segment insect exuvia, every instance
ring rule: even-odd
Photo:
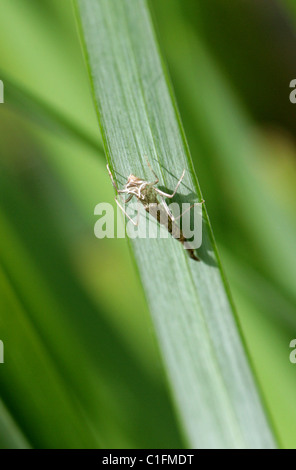
[[[154,171],[148,161],[147,162],[148,166],[155,177],[155,181],[150,182],[142,179],[132,174],[130,174],[126,183],[122,189],[118,189],[108,165],[107,168],[112,184],[118,194],[127,194],[128,196],[123,203],[127,203],[135,196],[140,203],[144,206],[145,210],[158,220],[158,222],[165,226],[170,234],[176,239],[184,245],[187,241],[181,229],[176,223],[177,220],[183,216],[188,209],[179,216],[175,218],[169,208],[165,201],[165,198],[173,198],[177,192],[178,188],[184,178],[185,172],[185,168],[172,194],[167,193],[154,186],[159,183],[159,179]],[[116,197],[115,198],[116,203],[123,212],[134,225],[138,224],[128,215]],[[192,248],[186,247],[190,257],[198,262],[199,259]],[[193,207],[194,203],[189,209]]]

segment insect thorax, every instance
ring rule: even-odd
[[[141,201],[145,207],[150,205],[151,204],[159,204],[159,202],[157,194],[153,186],[149,185],[147,185],[145,189],[141,193],[144,197]]]

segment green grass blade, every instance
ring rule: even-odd
[[[7,409],[0,399],[0,449],[27,449],[31,447],[26,438],[25,438],[12,417]]]
[[[230,220],[235,225],[239,221],[252,246],[254,254],[248,252],[247,256],[257,258],[257,267],[295,301],[296,254],[294,249],[295,243],[295,224],[287,214],[275,192],[272,184],[266,182],[258,170],[261,154],[266,151],[258,143],[258,136],[254,132],[251,119],[247,114],[207,49],[201,37],[182,16],[179,2],[172,0],[170,7],[170,18],[163,27],[164,46],[177,84],[182,85],[182,96],[185,107],[189,111],[195,135],[199,136],[197,144],[198,159],[202,159],[203,152],[207,153],[208,166],[212,167],[214,175],[211,180],[220,180],[222,186],[227,187],[226,196],[230,195],[229,199],[225,199],[220,203],[223,222],[227,213],[235,213],[236,219]],[[166,2],[156,2],[156,11],[166,17]],[[180,40],[171,33],[178,27]],[[229,248],[233,245],[231,237],[227,237]],[[246,248],[242,243],[241,248],[246,252]],[[258,251],[262,254],[258,262]],[[290,92],[287,84],[287,97]],[[167,41],[168,36],[175,38]],[[231,212],[227,209],[231,203]],[[261,248],[256,252],[257,245]],[[186,74],[182,73],[185,68]]]
[[[61,112],[28,91],[18,84],[17,84],[2,71],[0,71],[0,77],[5,85],[5,103],[28,118],[33,122],[54,133],[64,136],[66,135],[79,141],[86,145],[96,152],[96,154],[103,155],[103,149],[100,140],[96,141],[74,122],[69,118],[61,113]]]
[[[58,179],[53,176],[46,165],[29,180],[23,179],[23,191],[19,186],[19,180],[0,165],[0,313],[0,334],[5,346],[5,361],[0,379],[1,398],[16,420],[24,434],[34,448],[115,448],[130,447],[143,448],[148,443],[153,448],[159,448],[164,439],[166,448],[181,446],[176,425],[164,387],[142,367],[123,339],[107,320],[108,312],[103,302],[95,304],[77,278],[67,254],[71,240],[63,238],[56,222],[56,205],[52,203],[56,194],[67,201],[62,211],[68,227],[72,218],[79,219],[79,211],[71,205],[66,191],[62,193]],[[43,211],[48,215],[41,225],[36,223],[36,217]],[[158,418],[161,422],[155,431],[155,423]],[[142,427],[139,434],[139,423],[145,423]]]
[[[137,239],[132,243],[135,257],[153,317],[156,331],[182,426],[190,447],[207,448],[268,448],[276,446],[260,400],[233,309],[207,215],[204,210],[203,243],[199,253],[202,261],[198,263],[190,260],[180,244],[172,239]],[[186,176],[178,194],[198,200],[201,196],[168,78],[160,56],[145,0],[78,0],[76,4],[79,22],[107,157],[118,179],[118,184],[122,184],[130,172],[147,179],[151,178],[144,156],[148,156],[164,187],[171,190],[185,167]]]

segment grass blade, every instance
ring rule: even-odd
[[[10,105],[14,109],[22,114],[33,122],[50,131],[57,134],[66,135],[87,145],[98,154],[102,155],[103,149],[99,141],[96,141],[82,129],[59,111],[31,93],[21,86],[17,84],[2,71],[0,71],[0,76],[5,85],[5,102]]]
[[[120,448],[129,447],[143,448],[148,441],[151,448],[158,448],[165,438],[165,446],[180,446],[181,442],[165,389],[139,364],[138,359],[129,349],[126,343],[109,322],[104,303],[95,304],[75,275],[67,254],[69,239],[64,240],[56,222],[56,206],[52,202],[55,193],[61,195],[59,181],[46,165],[27,181],[23,178],[23,189],[28,183],[32,192],[21,190],[17,179],[0,165],[0,293],[0,333],[5,346],[5,363],[1,366],[5,372],[0,377],[1,398],[18,423],[21,429],[33,448]],[[78,218],[79,213],[68,200],[63,211],[64,218]],[[46,221],[39,225],[34,222],[43,209],[47,215]],[[163,422],[155,431],[155,422],[157,418]],[[146,423],[139,434],[139,422]],[[20,235],[18,228],[20,222],[23,228]],[[63,199],[68,199],[67,192],[63,192]],[[56,258],[59,263],[56,270]],[[120,389],[120,401],[117,394]]]
[[[199,252],[201,264],[190,260],[180,245],[174,239],[136,239],[133,243],[134,254],[148,300],[180,418],[189,446],[201,448],[268,448],[276,446],[260,400],[233,309],[207,215],[204,210],[203,243]],[[118,178],[118,184],[122,184],[130,172],[147,179],[151,178],[144,156],[148,155],[165,188],[171,191],[184,167],[188,171],[178,194],[198,200],[201,195],[174,100],[156,42],[146,2],[142,0],[78,0],[76,5],[79,22],[107,157]]]
[[[27,449],[31,447],[30,445],[20,430],[7,409],[0,399],[0,449]]]

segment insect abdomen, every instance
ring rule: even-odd
[[[174,238],[184,245],[187,240],[183,233],[181,229],[172,219],[168,217],[168,215],[162,206],[159,206],[159,204],[150,204],[145,207],[146,211],[150,213],[161,225],[165,226],[168,231],[172,236]],[[190,257],[191,258],[197,261],[200,261],[198,257],[195,254],[194,250],[191,248],[186,248]]]

